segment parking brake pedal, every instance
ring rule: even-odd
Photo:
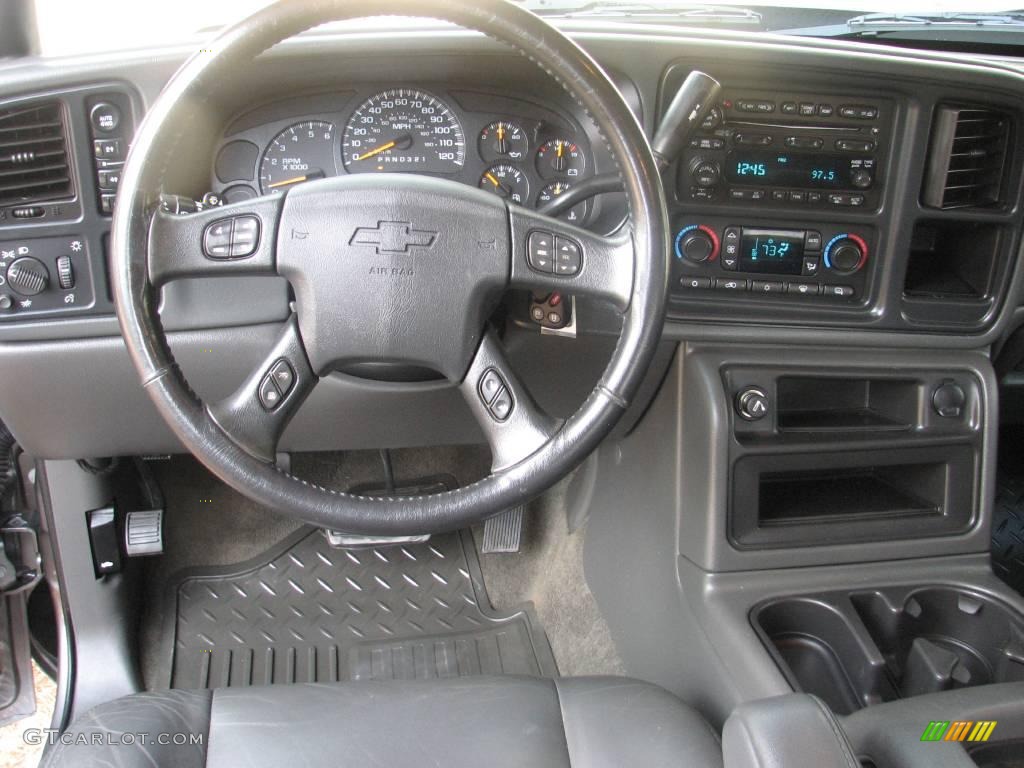
[[[520,550],[524,521],[524,507],[521,505],[486,520],[481,550],[482,554],[516,553]]]

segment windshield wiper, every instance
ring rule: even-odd
[[[782,34],[823,37],[855,38],[910,35],[920,37],[951,32],[956,33],[974,33],[1011,32],[1016,35],[1024,35],[1024,11],[1008,11],[990,14],[961,12],[900,14],[894,13],[874,13],[855,16],[839,24],[777,31]]]
[[[524,5],[533,11],[547,18],[607,17],[612,16],[649,19],[654,18],[668,18],[690,24],[720,24],[761,25],[763,18],[761,14],[746,8],[698,3],[688,3],[677,0],[648,0],[644,2],[625,2],[619,0],[542,0],[525,0]]]

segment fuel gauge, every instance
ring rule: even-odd
[[[507,160],[519,161],[527,157],[529,143],[525,133],[519,124],[509,121],[496,121],[486,126],[481,132],[479,139],[479,147],[482,158],[489,162]]]
[[[529,198],[529,182],[525,175],[517,168],[509,164],[498,164],[488,169],[481,178],[479,184],[480,188],[487,190],[518,204],[524,204]]]

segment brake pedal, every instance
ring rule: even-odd
[[[124,533],[125,554],[130,557],[159,555],[164,552],[162,523],[163,511],[158,509],[129,512],[126,517]]]
[[[482,554],[497,554],[502,553],[511,554],[518,553],[520,549],[524,524],[524,507],[521,505],[488,519],[485,522],[482,546],[481,550]]]

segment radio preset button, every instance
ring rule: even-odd
[[[794,115],[798,113],[798,104],[795,102],[785,102],[781,104],[781,113],[789,115]]]
[[[737,133],[734,137],[734,143],[741,146],[770,146],[773,142],[773,136],[766,134],[741,134]]]
[[[816,137],[805,137],[791,136],[784,139],[784,142],[787,147],[798,149],[819,149],[823,147],[823,139]]]
[[[773,200],[779,202],[785,202],[787,199],[787,194],[785,190],[772,190],[772,196]]]
[[[693,148],[709,150],[720,150],[725,147],[725,143],[724,139],[717,137],[699,137],[691,140],[690,145]]]
[[[839,107],[839,115],[845,118],[863,120],[872,120],[878,117],[878,109],[869,105],[843,105]]]
[[[788,198],[790,202],[803,203],[806,199],[805,193],[802,191],[790,191],[788,194]]]
[[[819,204],[822,200],[822,195],[820,192],[812,191],[807,193],[807,202],[813,204]]]
[[[839,139],[834,142],[835,149],[840,151],[857,152],[868,152],[874,150],[876,145],[874,141],[867,140]]]

